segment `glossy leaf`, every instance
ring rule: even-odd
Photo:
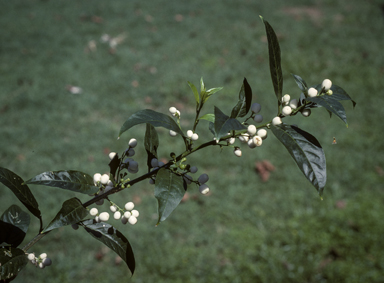
[[[239,93],[239,99],[237,105],[232,109],[231,116],[229,117],[233,118],[242,117],[246,116],[250,109],[252,100],[252,90],[246,79],[244,77],[243,84]]]
[[[27,256],[23,250],[18,248],[0,248],[0,280],[3,282],[9,282],[18,275],[19,272],[25,267],[29,260],[28,260]]]
[[[176,132],[183,136],[184,135],[180,128],[174,120],[174,119],[167,115],[148,109],[144,109],[146,110],[141,110],[132,115],[127,119],[123,125],[120,130],[119,136],[120,138],[121,134],[128,130],[132,127],[136,125],[144,123],[148,123],[155,127],[162,127]]]
[[[144,139],[144,144],[147,154],[147,160],[148,172],[152,169],[151,163],[152,159],[155,158],[157,159],[157,149],[159,146],[159,141],[157,132],[155,128],[150,124],[146,124],[146,131]]]
[[[268,22],[261,17],[266,29],[267,39],[268,43],[269,57],[270,72],[274,89],[279,105],[281,104],[283,84],[283,80],[281,64],[281,53],[278,40],[276,35],[273,29]]]
[[[213,114],[206,114],[202,116],[198,119],[201,120],[201,119],[206,120],[210,122],[214,123],[215,119],[215,115]]]
[[[331,87],[331,89],[333,93],[330,97],[339,101],[348,100],[350,100],[352,103],[354,108],[356,105],[356,103],[349,95],[345,90],[338,86],[333,84]],[[317,89],[319,92],[321,89],[321,84],[319,84],[315,86],[312,86]]]
[[[93,194],[99,191],[98,187],[94,186],[93,177],[85,173],[78,171],[71,170],[67,171],[50,171],[42,173],[27,181],[24,183],[30,184],[41,185],[59,188],[85,194]]]
[[[88,209],[84,208],[80,200],[76,198],[72,198],[65,201],[62,205],[62,207],[58,213],[52,221],[48,225],[43,232],[47,232],[54,229],[65,226],[74,224],[79,222],[83,219],[89,214]]]
[[[332,96],[324,95],[320,95],[322,96],[311,97],[307,97],[306,100],[314,103],[325,108],[330,112],[333,113],[339,117],[347,126],[348,127],[345,110],[342,104],[335,99],[334,99],[332,94]]]
[[[126,263],[133,276],[135,269],[135,260],[133,251],[131,246],[127,238],[119,231],[114,227],[108,223],[103,222],[97,223],[93,220],[87,220],[80,223],[90,235],[107,246],[122,258]]]
[[[300,76],[292,74],[292,75],[294,78],[301,91],[304,93],[307,93],[308,87],[306,83]]]
[[[226,115],[217,107],[215,107],[214,110],[215,114],[215,118],[214,127],[216,135],[216,140],[218,140],[222,137],[227,135],[228,132],[235,130],[242,130],[247,128],[243,125],[237,120]]]
[[[16,205],[12,205],[0,216],[0,246],[4,244],[1,243],[6,243],[14,247],[16,247],[21,244],[24,239],[29,227],[30,222],[30,218],[29,214],[21,210],[21,208]]]
[[[0,167],[0,182],[9,188],[30,212],[35,216],[41,220],[41,213],[38,207],[38,204],[34,196],[27,185],[24,183],[23,179],[16,174],[9,170],[5,168]]]
[[[321,196],[326,183],[326,163],[324,151],[318,141],[310,134],[296,127],[285,124],[281,124],[277,126],[271,125],[272,132],[287,149],[305,176],[318,191]]]
[[[191,88],[195,98],[197,105],[198,106],[200,102],[200,96],[196,87],[195,86],[195,85],[188,81],[188,83],[190,87]]]
[[[116,175],[116,173],[120,165],[120,159],[118,155],[118,153],[117,152],[111,161],[110,161],[108,165],[110,168],[110,174],[114,179]]]
[[[183,184],[183,178],[180,176],[173,173],[167,169],[163,168],[158,171],[156,178],[155,185],[155,191],[154,195],[158,201],[158,220],[157,225],[168,217],[179,204],[184,196],[185,190]]]

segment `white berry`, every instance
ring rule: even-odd
[[[282,98],[282,102],[284,103],[288,103],[290,100],[290,95],[289,94],[285,94]]]
[[[247,129],[248,134],[251,136],[255,135],[256,133],[256,126],[252,125],[249,125]]]
[[[107,174],[103,174],[101,177],[101,178],[100,182],[104,185],[107,185],[109,180],[110,180],[109,175]]]
[[[175,137],[177,134],[178,133],[172,130],[171,129],[169,133],[171,137]]]
[[[328,79],[325,79],[322,83],[321,87],[324,88],[325,91],[331,90],[330,89],[332,86],[332,81]]]
[[[132,210],[131,213],[131,215],[137,218],[139,215],[139,211],[137,210]]]
[[[234,137],[230,137],[232,138],[227,139],[228,144],[234,144],[236,140]]]
[[[292,112],[292,108],[289,106],[284,106],[282,109],[282,114],[285,116],[289,116]]]
[[[134,203],[133,202],[129,202],[125,204],[125,208],[126,210],[131,211],[134,207]]]
[[[129,216],[128,222],[132,225],[136,224],[137,222],[137,218],[135,216],[131,216],[130,218]]]
[[[127,211],[124,213],[124,217],[127,219],[129,219],[129,216],[130,218],[132,214],[130,213],[132,212]]]
[[[308,91],[308,96],[311,97],[316,97],[318,93],[317,89],[313,88],[309,88]]]
[[[95,175],[94,173],[93,179],[95,184],[98,184],[96,183],[100,182],[101,178],[101,174],[100,173],[96,173]]]
[[[249,139],[247,143],[250,149],[251,148],[252,149],[256,147],[256,145],[253,140],[253,138]]]
[[[240,149],[240,148],[236,148],[234,151],[234,154],[239,157],[243,156],[242,155],[242,153]]]
[[[32,261],[33,260],[35,259],[35,255],[33,253],[29,253],[31,254],[28,254],[28,260]]]
[[[257,123],[261,123],[263,120],[263,116],[259,114],[258,114],[254,116],[253,120]]]
[[[174,107],[170,107],[169,110],[169,111],[171,114],[175,114],[177,111],[178,110]]]
[[[121,218],[121,212],[120,211],[116,211],[115,213],[114,211],[114,217],[113,215],[114,219],[116,219],[117,220]]]
[[[133,148],[136,147],[137,143],[137,140],[133,138],[131,140],[130,138],[129,145],[132,149]]]
[[[92,208],[90,211],[90,215],[92,216],[96,216],[98,213],[98,209],[96,208]]]
[[[292,109],[296,109],[298,105],[298,100],[296,99],[292,99],[289,104],[289,105]]]
[[[188,130],[187,133],[187,137],[191,138],[193,134],[193,131],[192,130]]]
[[[198,140],[199,137],[197,133],[193,133],[193,135],[191,137],[192,140],[194,141]]]
[[[117,210],[116,206],[112,205],[111,207],[110,205],[110,211],[112,212],[116,212]]]
[[[305,109],[301,111],[301,114],[305,117],[306,117],[310,116],[311,112],[311,110],[309,109]]]
[[[281,124],[282,122],[281,118],[277,116],[274,118],[273,117],[272,124],[273,125],[275,126]]]
[[[45,253],[41,253],[43,254],[40,254],[39,258],[41,259],[45,259],[47,256],[47,254]]]
[[[257,103],[253,103],[251,106],[251,111],[256,114],[260,112],[261,108],[261,105]]]
[[[104,222],[107,221],[108,221],[109,217],[110,217],[108,212],[102,212],[101,214],[100,212],[99,219]]]
[[[208,193],[209,191],[209,187],[205,184],[203,184],[199,186],[199,189],[200,193],[204,195]]]
[[[256,146],[261,146],[262,144],[262,139],[261,137],[256,135],[256,136],[253,137],[253,141]]]
[[[262,137],[260,138],[265,139],[267,136],[267,130],[263,129],[259,129],[257,132],[257,136]]]
[[[110,152],[109,155],[110,160],[111,160],[115,157],[116,153],[117,152]]]

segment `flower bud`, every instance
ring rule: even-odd
[[[248,134],[251,136],[255,135],[256,133],[256,127],[253,125],[249,125],[247,129]]]
[[[209,191],[209,187],[205,184],[203,184],[199,186],[199,189],[200,193],[204,195],[208,193]]]
[[[110,152],[109,155],[110,160],[111,160],[115,157],[116,153],[117,152]]]
[[[284,106],[282,109],[282,114],[285,116],[289,116],[292,112],[292,108],[289,106]]]
[[[310,116],[311,112],[311,110],[309,109],[303,109],[301,112],[301,114],[305,117],[306,117]]]
[[[199,169],[195,166],[191,166],[190,169],[190,173],[196,173],[198,170]]]
[[[108,221],[109,217],[109,213],[107,212],[102,212],[101,214],[100,212],[99,219],[104,222],[107,221]]]
[[[193,133],[193,135],[191,137],[192,140],[194,141],[198,140],[199,137],[197,133]]]
[[[285,104],[289,102],[290,100],[290,95],[289,94],[285,94],[282,98],[282,103]]]
[[[129,202],[125,204],[125,208],[126,210],[131,211],[134,207],[134,203],[133,202]]]
[[[265,139],[267,136],[267,130],[263,129],[259,129],[257,132],[257,136],[262,137],[260,138]]]
[[[98,209],[96,208],[92,208],[90,211],[90,215],[92,216],[96,216],[98,213]]]
[[[192,130],[188,130],[187,133],[187,137],[191,138],[193,134],[193,131]]]
[[[261,146],[262,144],[262,139],[261,137],[256,135],[256,136],[253,137],[253,141],[256,146]]]
[[[324,88],[325,91],[331,90],[330,89],[332,86],[332,81],[328,79],[324,79],[326,80],[323,80],[321,87]]]
[[[234,154],[239,157],[243,156],[242,155],[242,153],[240,149],[240,148],[236,148],[234,151]]]
[[[169,133],[171,137],[175,137],[177,134],[178,133],[172,130],[171,129]]]
[[[204,184],[205,183],[209,180],[209,176],[205,173],[204,173],[200,175],[198,179],[198,181],[200,184]]]
[[[133,138],[131,140],[130,138],[129,145],[132,149],[133,148],[136,147],[137,143],[137,140]]]
[[[104,185],[107,185],[110,179],[108,174],[103,174],[101,177],[101,178],[100,182]]]
[[[132,210],[131,213],[131,215],[137,218],[139,215],[139,214],[138,210]]]
[[[137,222],[137,218],[135,216],[131,216],[130,218],[129,216],[128,222],[132,225],[136,224]]]
[[[114,211],[114,219],[118,220],[119,219],[121,218],[121,212],[120,211],[116,211],[115,213]]]
[[[281,118],[277,116],[274,118],[273,117],[272,124],[273,125],[275,126],[281,124],[282,122]]]
[[[93,179],[95,184],[97,184],[97,182],[100,182],[101,178],[101,174],[100,173],[96,173],[95,175],[94,173]]]
[[[298,100],[296,99],[292,99],[289,104],[289,105],[292,109],[296,109],[298,105]]]
[[[318,93],[317,89],[313,88],[309,88],[308,91],[308,96],[311,97],[316,97]]]
[[[172,115],[176,113],[177,111],[178,110],[174,107],[170,107],[169,110],[169,111]]]
[[[261,108],[261,105],[257,103],[253,103],[251,106],[251,111],[256,114],[260,112]]]
[[[254,116],[253,120],[257,123],[261,123],[263,120],[263,116],[259,114],[258,114]]]

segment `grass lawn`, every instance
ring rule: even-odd
[[[301,93],[290,73],[298,74],[310,85],[321,83],[326,77],[345,89],[357,103],[356,109],[347,101],[343,103],[347,111],[348,127],[337,117],[332,117],[323,109],[316,109],[308,119],[299,115],[285,119],[289,124],[296,124],[316,137],[322,145],[327,158],[328,181],[322,202],[285,149],[271,133],[260,148],[252,150],[243,145],[243,157],[237,158],[229,148],[211,148],[187,159],[210,177],[211,196],[203,196],[194,188],[188,191],[189,196],[165,222],[156,227],[157,202],[153,195],[153,186],[143,182],[111,198],[121,205],[133,200],[141,214],[135,226],[121,224],[111,220],[129,240],[134,249],[137,267],[133,278],[123,262],[84,231],[65,227],[51,233],[29,250],[38,254],[46,252],[54,263],[42,271],[29,264],[14,282],[161,282],[384,282],[383,201],[384,155],[382,125],[384,98],[382,77],[384,72],[383,38],[384,16],[381,2],[376,0],[262,1],[238,0],[209,1],[100,1],[52,1],[22,0],[0,2],[0,166],[10,169],[26,180],[42,172],[73,169],[91,174],[108,172],[109,151],[123,152],[132,136],[139,140],[135,158],[141,166],[139,173],[145,173],[144,126],[138,126],[125,133],[117,140],[119,130],[126,119],[136,111],[147,108],[166,113],[171,105],[181,110],[183,131],[191,128],[194,117],[194,98],[187,81],[197,84],[202,76],[208,88],[224,86],[206,105],[205,113],[212,113],[215,105],[228,114],[236,103],[243,78],[246,77],[253,90],[253,101],[262,104],[261,113],[268,122],[276,113],[276,101],[270,77],[266,36],[260,14],[274,27],[280,41],[285,92],[297,99]],[[44,223],[49,223],[66,199],[76,196],[86,202],[90,197],[59,189],[30,185],[43,213]],[[167,131],[159,129],[160,144],[159,155],[167,160],[170,151],[179,152],[184,148],[181,139],[169,137]],[[262,182],[255,170],[255,162],[267,160],[276,167],[267,182]],[[4,185],[0,185],[0,213],[13,203],[23,207]],[[207,123],[202,123],[199,142],[211,140]],[[25,244],[38,232],[38,221],[33,218]],[[105,33],[118,40],[114,49],[100,39]],[[72,86],[81,87],[80,94],[70,92]],[[97,208],[107,211],[108,205]],[[332,144],[334,136],[338,144]]]

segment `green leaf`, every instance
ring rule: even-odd
[[[250,109],[252,100],[252,90],[246,79],[244,77],[243,84],[239,93],[239,99],[237,105],[232,109],[231,116],[229,117],[233,118],[242,117],[246,116]]]
[[[25,185],[23,179],[16,174],[9,170],[5,168],[0,167],[0,182],[2,183],[10,189],[29,211],[41,221],[41,213],[38,207],[38,204],[34,196],[27,185]]]
[[[144,109],[146,110],[141,110],[132,115],[127,119],[123,125],[120,130],[119,137],[126,131],[132,127],[136,125],[144,123],[148,123],[155,127],[163,127],[167,129],[172,130],[178,133],[184,137],[184,135],[180,128],[174,120],[170,116],[148,109]]]
[[[29,214],[23,211],[16,205],[12,205],[0,216],[0,246],[6,243],[14,247],[16,247],[21,244],[24,239],[30,223],[30,218]]]
[[[70,170],[68,171],[50,171],[42,173],[27,181],[24,183],[41,185],[59,188],[85,194],[93,194],[99,191],[98,187],[94,186],[93,177],[85,173],[78,171]]]
[[[117,152],[111,161],[110,161],[108,165],[110,168],[110,174],[114,179],[116,174],[116,173],[120,165],[120,161],[121,161],[119,157],[118,158],[118,154]]]
[[[200,80],[201,96],[206,90],[202,76]]]
[[[200,96],[198,92],[196,87],[192,83],[188,81],[188,83],[193,92],[197,105],[198,106],[200,102]]]
[[[206,120],[210,122],[214,123],[215,119],[215,115],[213,114],[206,114],[202,116],[198,119],[201,120],[201,119]]]
[[[325,155],[323,150],[317,139],[310,134],[296,127],[285,124],[281,124],[277,126],[271,125],[272,132],[287,149],[307,179],[308,179],[321,195],[326,183],[326,164]]]
[[[216,140],[218,140],[222,137],[228,134],[228,132],[235,130],[242,130],[247,128],[239,122],[239,121],[224,114],[219,108],[215,106],[214,110],[215,116],[215,120],[214,125],[215,125],[214,129],[216,134]]]
[[[223,87],[217,87],[219,88],[214,88],[210,89],[207,91],[202,92],[201,95],[202,99],[202,103],[205,103],[209,98],[211,96],[215,93],[223,89]]]
[[[306,83],[300,76],[293,74],[292,75],[294,78],[301,91],[306,94],[308,89],[308,87]]]
[[[350,100],[352,103],[354,108],[356,106],[356,102],[353,100],[352,99],[345,90],[338,86],[333,84],[330,89],[334,92],[333,93],[330,97],[339,101],[348,100]],[[319,84],[315,86],[312,86],[317,89],[320,93],[321,88],[321,84]]]
[[[185,192],[183,185],[183,180],[182,176],[177,175],[173,173],[168,169],[163,168],[158,171],[156,176],[155,187],[155,191],[154,195],[158,201],[158,220],[157,225],[161,222],[165,220],[179,204],[184,196]]]
[[[152,167],[151,164],[152,159],[155,158],[157,159],[157,149],[159,146],[159,141],[157,132],[155,128],[150,124],[146,124],[146,131],[144,140],[144,144],[147,154],[147,161],[148,171],[149,173]]]
[[[47,232],[51,230],[56,229],[63,226],[75,224],[83,219],[89,214],[87,209],[83,207],[83,206],[80,200],[76,198],[72,198],[65,201],[62,205],[62,207],[58,213],[52,221],[48,225],[44,230],[43,233]]]
[[[342,104],[335,99],[331,96],[325,95],[320,95],[322,96],[311,97],[307,97],[306,100],[309,101],[316,103],[316,104],[325,108],[339,117],[347,126],[348,127],[345,110]]]
[[[279,105],[283,102],[281,102],[282,98],[283,80],[281,64],[281,53],[278,40],[276,35],[273,29],[267,21],[266,21],[260,16],[265,26],[266,30],[267,38],[268,42],[269,56],[270,71],[274,89]]]
[[[28,260],[27,256],[23,250],[18,248],[0,248],[0,280],[4,280],[4,282],[9,282],[13,280],[24,267],[25,267],[29,260]]]
[[[90,235],[107,246],[122,258],[126,263],[133,276],[135,269],[135,260],[133,251],[131,246],[127,238],[123,234],[110,224],[103,222],[97,223],[92,219],[81,222],[81,224]]]

